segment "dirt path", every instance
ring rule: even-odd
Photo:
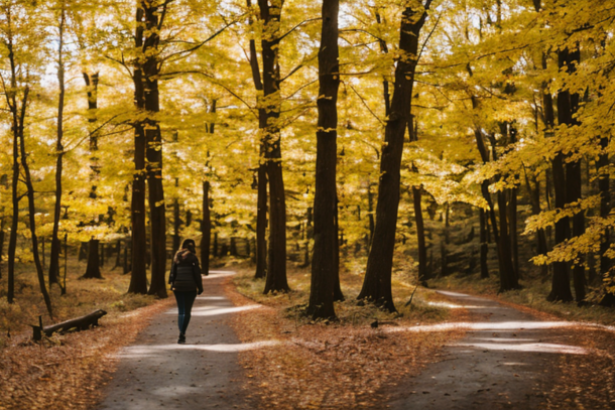
[[[151,325],[139,335],[135,343],[121,351],[118,369],[105,389],[105,396],[97,410],[208,409],[250,409],[241,389],[243,376],[237,361],[237,352],[250,347],[240,343],[227,322],[233,313],[250,307],[236,307],[223,295],[222,282],[233,272],[213,271],[204,280],[204,293],[195,300],[185,345],[178,345],[177,308],[172,309],[153,319]]]
[[[571,333],[564,330],[572,322],[548,322],[537,319],[530,315],[487,299],[457,293],[440,291],[451,300],[451,308],[462,306],[472,314],[472,323],[428,326],[418,326],[405,331],[433,331],[448,326],[466,327],[468,331],[464,338],[444,349],[444,359],[427,367],[419,376],[405,380],[394,389],[388,408],[401,410],[412,409],[436,410],[521,409],[527,410],[540,408],[554,365],[564,354],[586,354],[585,350],[566,343]]]

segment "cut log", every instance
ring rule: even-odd
[[[45,327],[42,326],[42,321],[39,317],[39,326],[31,325],[33,329],[33,340],[37,341],[42,339],[42,333],[49,337],[56,331],[66,332],[72,329],[76,329],[78,331],[85,330],[89,328],[98,326],[98,320],[107,313],[106,311],[99,309],[87,315],[69,320],[53,325]]]

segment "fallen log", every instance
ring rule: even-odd
[[[42,335],[44,334],[48,337],[52,335],[55,332],[66,332],[72,329],[76,329],[78,331],[85,330],[89,328],[98,326],[98,320],[103,316],[107,314],[107,312],[101,309],[99,309],[87,315],[69,320],[56,324],[44,327],[42,324],[42,318],[39,316],[39,326],[31,325],[33,329],[33,340],[38,341],[42,339]]]

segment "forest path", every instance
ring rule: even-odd
[[[173,308],[155,317],[150,325],[141,333],[133,344],[120,351],[118,368],[109,384],[105,387],[103,400],[96,410],[135,410],[180,409],[192,410],[209,409],[249,409],[242,391],[242,370],[237,361],[237,352],[251,347],[240,343],[228,322],[232,314],[250,307],[246,306],[236,307],[225,297],[222,285],[225,279],[235,273],[224,271],[210,271],[210,275],[203,279],[204,293],[197,297],[192,312],[192,316],[187,333],[187,342],[183,345],[178,345],[177,309]]]
[[[451,300],[450,308],[461,307],[468,309],[472,322],[467,323],[420,326],[405,330],[418,331],[436,331],[443,328],[452,327],[467,328],[467,333],[463,338],[443,349],[443,360],[430,365],[417,377],[404,379],[391,391],[390,409],[454,410],[503,409],[538,409],[544,400],[544,392],[548,390],[552,373],[562,354],[586,354],[585,349],[566,343],[572,336],[569,327],[576,323],[561,321],[543,321],[531,315],[489,299],[452,292],[438,291]]]

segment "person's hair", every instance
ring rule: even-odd
[[[182,244],[182,249],[188,249],[190,252],[195,253],[196,253],[196,245],[194,240],[192,239],[185,239]]]

